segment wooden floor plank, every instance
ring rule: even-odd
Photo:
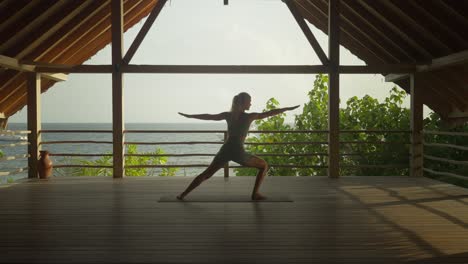
[[[468,190],[425,178],[393,177],[344,177],[337,179],[322,177],[268,177],[261,189],[264,195],[289,197],[294,202],[282,203],[158,203],[161,196],[176,195],[190,183],[193,177],[127,177],[123,179],[113,179],[109,177],[55,177],[49,180],[25,180],[0,190],[0,263],[124,263],[328,263],[461,263],[468,258]],[[235,196],[250,196],[255,177],[213,177],[195,190],[193,195]]]

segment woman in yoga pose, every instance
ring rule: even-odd
[[[253,167],[259,169],[251,197],[252,200],[263,200],[267,198],[259,193],[259,187],[268,170],[268,165],[266,161],[254,155],[245,152],[243,144],[247,134],[250,125],[254,120],[261,119],[276,115],[286,111],[296,109],[299,105],[292,107],[281,108],[261,113],[246,113],[245,111],[250,109],[251,103],[251,98],[249,94],[242,92],[233,98],[231,111],[218,114],[203,114],[191,115],[178,112],[185,117],[206,120],[226,120],[228,125],[228,136],[226,141],[220,149],[207,169],[194,179],[184,192],[177,196],[177,199],[181,200],[196,187],[216,173],[219,169],[223,168],[227,162],[232,161],[236,162],[244,166]]]

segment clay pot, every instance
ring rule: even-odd
[[[52,167],[52,162],[49,157],[49,152],[45,150],[41,151],[40,152],[40,157],[38,161],[38,168],[39,178],[42,179],[46,179],[52,174],[52,170],[53,166]]]

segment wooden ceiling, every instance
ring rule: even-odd
[[[63,0],[1,0],[0,5],[0,55],[16,59],[20,62],[38,62],[75,65],[83,63],[111,42],[111,13],[110,0],[81,0],[77,1]],[[26,73],[15,70],[0,68],[0,113],[4,113],[7,118],[14,114],[26,105]],[[127,30],[149,14],[158,0],[124,0],[124,30]],[[49,79],[42,79],[42,93],[50,88],[55,82]]]
[[[369,65],[394,64],[404,63],[427,64],[436,63],[440,61],[449,61],[456,56],[456,62],[430,71],[426,71],[421,74],[425,92],[423,103],[438,113],[445,119],[468,119],[468,1],[464,0],[342,0],[340,8],[340,44],[346,48]],[[296,0],[296,4],[305,18],[312,24],[324,32],[328,33],[328,0]],[[409,93],[409,79],[404,78],[394,81]]]
[[[468,1],[464,0],[341,0],[340,44],[370,65],[395,64],[429,64],[439,61],[450,61],[451,56],[456,58],[455,63],[447,64],[421,73],[425,92],[424,103],[446,119],[468,119]],[[0,5],[0,54],[24,63],[33,62],[76,65],[81,64],[111,42],[110,0],[85,0],[81,1],[59,0],[1,0]],[[0,112],[7,117],[14,114],[26,105],[26,73],[12,69],[0,68]],[[300,11],[309,22],[327,34],[328,28],[328,0],[296,0],[295,2]],[[124,30],[128,29],[151,12],[158,0],[124,0]],[[409,79],[400,77],[394,81],[409,92]],[[43,79],[42,92],[50,88],[56,81],[49,79]]]

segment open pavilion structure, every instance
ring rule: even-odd
[[[468,260],[468,190],[424,178],[423,155],[423,105],[427,105],[447,122],[460,123],[468,120],[468,2],[451,0],[413,1],[383,0],[283,0],[320,60],[321,65],[137,65],[130,62],[167,0],[145,0],[27,1],[5,0],[0,2],[0,117],[4,120],[28,105],[29,180],[0,190],[1,237],[0,262],[41,262],[234,263],[464,263]],[[265,192],[282,193],[288,188],[294,203],[156,203],[155,196],[174,193],[188,183],[186,178],[129,179],[125,176],[125,151],[123,105],[124,75],[128,73],[217,74],[309,74],[324,73],[329,75],[328,177],[276,177],[265,182]],[[113,156],[113,180],[92,177],[58,178],[45,182],[37,180],[37,159],[41,144],[40,93],[74,74],[112,74]],[[340,177],[339,82],[341,74],[384,74],[387,81],[395,82],[411,95],[411,142],[410,177]],[[220,195],[240,193],[251,184],[249,179],[236,177],[231,179],[215,179],[200,188]],[[85,65],[85,61],[110,42],[112,46],[112,65]],[[127,52],[123,54],[123,33],[147,15],[146,21]],[[340,65],[340,44],[366,62],[365,66]],[[329,52],[324,51],[309,28],[306,20],[327,34],[329,38]]]

